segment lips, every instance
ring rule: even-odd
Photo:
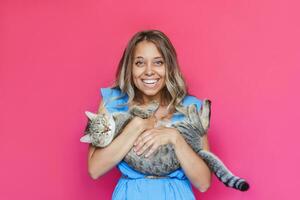
[[[158,86],[160,78],[159,80],[159,78],[157,79],[141,79],[142,82],[144,86],[150,89],[151,88],[156,88]]]
[[[159,79],[142,79],[142,83],[143,82],[147,84],[154,84],[159,81],[157,80]]]

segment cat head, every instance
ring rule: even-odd
[[[108,138],[110,139],[111,138],[105,136],[109,135],[115,131],[115,122],[112,115],[106,114],[101,113],[97,114],[87,111],[85,113],[88,119],[88,122],[84,132],[85,134],[84,136],[80,138],[80,141],[84,143],[91,143],[95,146],[103,147],[104,146],[105,146],[112,141],[108,141]]]

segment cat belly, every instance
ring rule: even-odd
[[[129,152],[124,158],[124,161],[130,166],[134,169],[144,174],[150,175],[163,176],[168,174],[174,171],[180,167],[180,165],[175,154],[174,150],[172,146],[168,144],[169,145],[164,145],[159,148],[156,153],[154,153],[147,158],[143,156],[148,152],[145,152],[141,155],[137,155],[132,148]]]

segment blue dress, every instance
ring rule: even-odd
[[[167,177],[165,178],[154,179],[146,178],[145,175],[135,170],[129,166],[126,162],[122,160],[117,164],[117,168],[119,169],[123,176],[119,180],[116,186],[112,195],[112,200],[181,200],[195,200],[195,197],[193,193],[191,184],[185,175],[183,170],[180,168],[173,172],[167,175]],[[128,106],[120,106],[128,101],[128,96],[121,93],[120,89],[112,88],[101,88],[101,93],[104,104],[107,111],[111,113],[116,112],[122,112],[128,110]],[[198,110],[199,110],[203,102],[193,96],[187,95],[183,100],[183,105],[196,104]],[[174,114],[171,121],[173,122],[181,120],[185,117],[181,114]]]

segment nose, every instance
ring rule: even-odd
[[[146,69],[145,74],[149,76],[153,75],[154,74],[153,67],[151,63],[148,63],[146,67]]]

